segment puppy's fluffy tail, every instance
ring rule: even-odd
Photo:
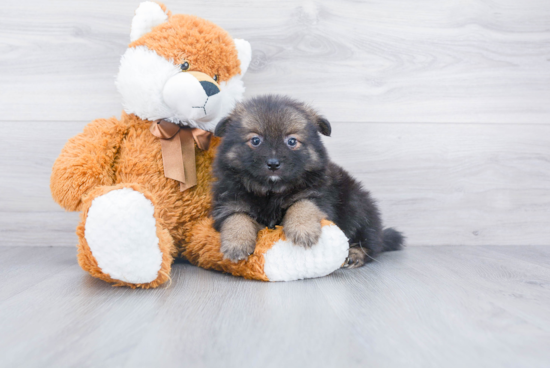
[[[399,250],[403,248],[404,240],[405,238],[402,233],[392,228],[387,228],[383,230],[383,251],[394,251]]]

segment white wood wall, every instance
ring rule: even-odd
[[[191,0],[165,2],[174,13],[191,13],[216,22],[236,37],[248,39],[253,46],[253,61],[245,80],[248,97],[264,93],[284,93],[316,105],[333,123],[333,137],[326,140],[332,158],[356,175],[379,201],[386,224],[405,231],[409,245],[550,245],[550,0],[379,0],[367,1],[223,0],[207,1]],[[0,228],[0,245],[74,246],[78,214],[64,212],[50,199],[49,177],[52,164],[67,139],[81,131],[85,124],[98,117],[120,116],[120,100],[113,84],[119,59],[128,45],[130,21],[139,1],[69,1],[3,0],[0,9]]]

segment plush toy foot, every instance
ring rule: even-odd
[[[138,185],[119,185],[112,187],[99,187],[87,197],[82,217],[82,222],[77,232],[80,238],[79,251],[79,264],[93,276],[120,286],[141,287],[146,288],[155,287],[168,280],[172,259],[173,241],[167,230],[163,229],[159,222],[150,193],[144,193]]]
[[[349,245],[346,236],[337,226],[326,220],[321,221],[322,230],[318,242],[310,248],[305,248],[294,244],[286,238],[282,226],[274,230],[264,229],[259,232],[254,252],[246,259],[236,263],[224,258],[220,248],[220,234],[213,229],[213,219],[206,219],[194,226],[192,231],[193,235],[183,254],[190,262],[202,268],[218,270],[251,279],[266,281],[288,281],[325,276],[340,268],[344,263],[348,254]]]
[[[349,247],[348,239],[340,229],[334,224],[328,221],[322,220],[321,234],[316,243],[309,248],[297,245],[287,239],[282,239],[276,242],[264,255],[265,260],[264,271],[270,281],[288,281],[325,276],[340,268],[345,261]]]

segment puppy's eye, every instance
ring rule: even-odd
[[[261,138],[257,136],[250,138],[250,144],[255,147],[259,146],[262,142]]]
[[[213,80],[217,82],[218,82],[219,77],[218,77],[217,73],[215,76],[214,74]]]
[[[189,62],[186,61],[180,65],[180,69],[183,71],[187,71],[190,67],[190,66]]]
[[[288,138],[286,143],[287,143],[288,146],[292,148],[296,147],[296,146],[298,142],[296,138],[292,137],[290,138]]]

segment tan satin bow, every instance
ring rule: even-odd
[[[194,141],[196,142],[199,149],[208,150],[213,133],[196,128],[182,127],[176,124],[161,119],[152,123],[150,130],[155,137],[160,138],[165,177],[176,180],[180,182],[180,191],[184,191],[196,185],[197,183]]]

